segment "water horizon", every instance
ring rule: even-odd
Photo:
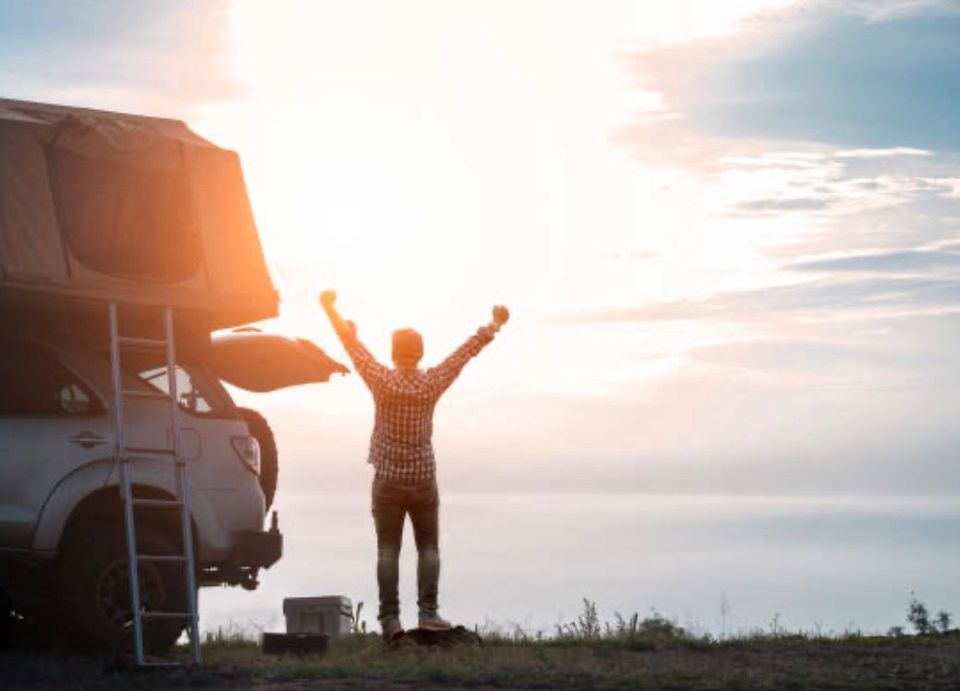
[[[441,608],[454,622],[473,627],[552,633],[558,624],[573,621],[581,612],[584,598],[596,603],[601,619],[658,613],[697,633],[719,636],[775,628],[823,633],[883,633],[893,626],[903,626],[911,591],[934,610],[958,611],[960,586],[942,575],[960,570],[960,498],[954,495],[800,494],[528,493],[446,493],[441,498]],[[282,561],[261,574],[261,587],[253,592],[221,588],[201,590],[201,627],[208,632],[221,628],[248,633],[283,630],[282,601],[285,597],[344,595],[364,604],[361,620],[376,631],[375,543],[368,493],[282,492],[276,505],[286,542]],[[415,625],[415,549],[408,521],[401,560],[401,595],[405,625]]]

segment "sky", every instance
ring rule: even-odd
[[[282,300],[281,317],[265,327],[312,338],[338,360],[346,357],[316,306],[317,291],[332,287],[373,352],[387,361],[391,330],[412,325],[425,333],[427,364],[438,361],[484,322],[495,303],[508,304],[514,318],[446,396],[437,413],[436,443],[443,486],[462,491],[958,494],[960,298],[960,5],[932,0],[576,1],[258,2],[254,0],[187,2],[0,0],[0,96],[176,117],[216,143],[240,153],[265,253]],[[366,486],[369,470],[363,463],[373,408],[358,378],[350,376],[266,395],[235,394],[272,421],[282,448],[280,490],[345,490]]]

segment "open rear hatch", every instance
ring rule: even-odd
[[[317,345],[305,339],[265,333],[252,329],[239,329],[231,332],[216,334],[212,337],[209,360],[215,374],[224,381],[243,389],[256,392],[267,392],[290,386],[328,381],[331,375],[336,373],[347,374],[350,370],[324,353]]]

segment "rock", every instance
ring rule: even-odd
[[[435,648],[479,647],[483,644],[480,636],[462,626],[457,626],[450,629],[440,631],[417,628],[407,630],[386,642],[387,646],[392,649],[408,648],[419,646]]]

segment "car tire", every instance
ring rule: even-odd
[[[257,410],[242,407],[238,409],[247,425],[251,436],[257,439],[260,447],[260,469],[259,480],[265,499],[265,506],[268,510],[273,502],[277,486],[278,476],[278,452],[274,434],[267,421]]]
[[[121,518],[89,524],[69,533],[59,563],[60,591],[64,629],[69,639],[77,645],[112,651],[131,651],[134,642],[126,540]],[[186,612],[188,608],[184,562],[160,562],[140,561],[139,578],[141,585],[141,607],[143,611]],[[176,642],[187,624],[186,619],[143,619],[144,650],[152,654],[161,654]],[[168,532],[142,521],[137,528],[137,550],[142,554],[178,555],[180,540],[171,538]]]
[[[15,617],[12,603],[4,591],[0,589],[0,650],[6,650],[10,645],[11,637],[15,621]]]

